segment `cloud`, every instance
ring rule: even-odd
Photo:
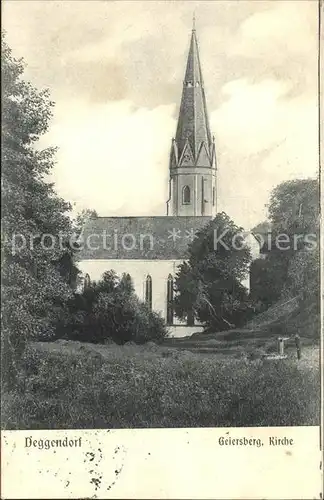
[[[190,34],[192,14],[195,9],[203,72],[212,129],[216,137],[219,168],[219,209],[225,210],[240,224],[248,228],[266,217],[265,207],[272,187],[285,179],[315,175],[317,171],[317,2],[295,0],[263,2],[234,0],[212,2],[172,1],[138,2],[20,1],[4,1],[3,12],[4,26],[8,33],[8,39],[17,57],[24,56],[28,63],[27,76],[38,88],[49,87],[56,103],[55,119],[44,142],[59,145],[58,161],[53,174],[57,189],[61,195],[82,207],[94,208],[103,215],[130,215],[165,214],[165,201],[167,197],[168,163],[171,138],[174,134]]]
[[[290,83],[273,80],[265,80],[259,83],[249,83],[245,79],[231,82],[224,86],[223,91],[227,99],[211,116],[212,126],[217,133],[219,175],[218,180],[220,204],[237,222],[247,227],[251,227],[266,216],[266,205],[271,189],[281,182],[289,179],[316,176],[318,169],[318,121],[316,96],[311,99],[306,96],[290,98]]]
[[[238,35],[232,46],[231,50],[233,54],[239,54],[245,57],[256,57],[268,59],[270,55],[278,59],[286,60],[288,54],[303,54],[309,57],[312,53],[316,39],[316,18],[314,15],[314,6],[307,2],[299,2],[298,5],[294,1],[286,0],[277,2],[269,7],[264,12],[256,12],[243,21],[238,32]],[[295,36],[298,32],[299,36]]]
[[[54,144],[59,146],[58,161],[53,176],[57,188],[61,195],[75,203],[78,210],[89,207],[94,208],[102,215],[112,214],[127,215],[152,214],[155,206],[158,214],[165,213],[165,206],[167,186],[167,177],[168,151],[175,124],[172,118],[173,106],[160,106],[152,110],[143,108],[137,110],[130,101],[121,101],[104,105],[88,106],[77,100],[69,103],[61,103],[56,112],[55,121],[50,132],[45,139],[46,145]]]
[[[290,89],[290,84],[281,81],[271,80],[265,80],[256,84],[250,83],[245,79],[232,81],[226,84],[223,88],[223,93],[227,99],[213,115],[213,122],[220,135],[227,134],[234,149],[242,155],[252,155],[264,147],[264,142],[272,142],[274,136],[279,140],[278,133],[278,105],[284,101],[284,97]]]

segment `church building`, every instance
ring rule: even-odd
[[[99,217],[91,219],[85,225],[82,236],[82,248],[78,265],[85,278],[92,281],[98,281],[106,270],[114,270],[119,276],[123,273],[130,273],[137,295],[166,319],[171,335],[179,337],[203,330],[202,326],[194,324],[194,319],[190,318],[185,322],[178,321],[173,312],[173,281],[178,267],[188,256],[187,252],[188,244],[193,241],[196,232],[215,216],[217,211],[217,167],[215,142],[210,130],[204,84],[202,74],[196,30],[193,26],[183,86],[182,95],[175,137],[172,141],[169,164],[169,191],[165,216],[129,217]],[[259,255],[259,243],[250,233],[246,238],[254,259]],[[249,289],[249,276],[243,284]]]

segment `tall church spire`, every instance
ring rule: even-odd
[[[193,26],[183,86],[182,96],[175,140],[176,140],[179,151],[182,151],[188,139],[194,159],[197,160],[197,156],[202,142],[204,142],[210,152],[212,143],[210,129],[208,120],[205,93],[200,61],[198,44],[195,25],[195,18],[193,18]]]
[[[194,16],[184,80],[176,134],[172,142],[170,161],[170,187],[173,182],[171,190],[172,211],[174,215],[213,215],[216,209],[216,165],[214,141],[211,135],[207,111],[207,107],[198,46]]]

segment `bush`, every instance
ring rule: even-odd
[[[225,358],[219,359],[211,355],[206,356],[169,349],[167,356],[162,354],[163,348],[154,349],[134,345],[94,346],[73,342],[40,344],[35,347],[29,347],[24,358],[24,377],[15,391],[4,394],[2,418],[7,429],[78,428],[176,427],[205,426],[209,427],[319,425],[319,367],[306,367],[290,360],[280,361],[271,361]]]
[[[109,338],[118,344],[123,344],[127,342],[144,343],[150,340],[161,341],[167,334],[166,326],[162,318],[155,312],[150,310],[135,294],[130,276],[124,274],[120,280],[114,272],[108,271],[103,276],[102,280],[98,283],[93,283],[81,296],[76,295],[69,305],[69,311],[68,318],[58,326],[56,337],[95,343],[106,343]]]

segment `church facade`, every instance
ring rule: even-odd
[[[176,133],[171,145],[169,169],[169,191],[166,216],[138,217],[99,217],[88,220],[83,230],[79,267],[84,276],[93,281],[98,281],[106,270],[114,270],[118,275],[129,273],[133,281],[136,292],[141,299],[165,318],[172,336],[184,336],[202,330],[201,326],[194,323],[194,318],[190,318],[185,322],[178,321],[173,312],[173,283],[177,268],[188,257],[187,249],[196,232],[217,214],[217,168],[215,142],[211,134],[208,118],[207,107],[196,32],[193,27],[190,43]],[[253,258],[257,258],[259,253],[259,244],[251,234],[246,237],[247,243],[250,247]],[[244,284],[249,289],[249,275]]]

